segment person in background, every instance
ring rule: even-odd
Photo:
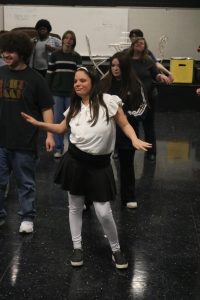
[[[70,98],[73,88],[74,76],[76,69],[82,65],[82,59],[80,55],[75,51],[76,41],[76,37],[74,31],[68,30],[63,34],[62,41],[62,48],[57,51],[52,53],[50,57],[46,78],[49,86],[52,92],[54,100],[54,123],[59,123],[64,119],[63,112],[70,106]],[[54,157],[59,159],[62,155],[64,150],[64,134],[54,134],[55,142],[55,148]]]
[[[141,83],[134,74],[131,64],[131,58],[121,51],[113,55],[110,60],[110,65],[108,74],[102,79],[102,90],[107,93],[119,96],[123,102],[123,110],[130,124],[135,129],[137,136],[139,133],[139,121],[144,118],[147,110],[147,102],[146,102],[144,90]],[[116,145],[120,166],[120,192],[122,205],[131,208],[137,208],[137,203],[135,199],[135,179],[134,164],[135,148],[133,148],[130,140],[122,131],[119,126],[117,126],[116,137]]]
[[[3,58],[2,59],[1,50],[0,52],[0,67],[6,64],[5,63],[5,62]],[[10,186],[9,182],[8,182],[5,192],[5,198],[7,198],[9,190],[9,186]],[[6,32],[3,30],[1,32],[0,30],[0,35]]]
[[[156,93],[155,88],[154,81],[161,82],[166,83],[164,84],[169,84],[168,77],[163,74],[159,73],[155,64],[148,54],[148,47],[145,38],[135,38],[129,50],[128,54],[130,54],[132,67],[137,77],[139,78],[143,85],[148,99],[149,109],[145,117],[142,121],[145,135],[145,140],[152,144],[152,148],[148,150],[147,155],[147,159],[151,161],[155,161],[156,157],[156,140],[154,120],[155,118],[155,103]]]
[[[5,62],[1,54],[0,54],[0,68],[2,66],[5,65]],[[0,50],[1,51],[1,50]],[[1,53],[1,52],[0,53]]]
[[[23,120],[20,113],[24,111],[33,115],[38,118],[43,117],[44,121],[49,123],[53,122],[53,100],[49,89],[45,79],[39,74],[28,66],[27,63],[32,51],[32,44],[28,36],[24,33],[11,31],[0,36],[0,45],[1,53],[6,65],[0,68],[0,226],[4,225],[7,214],[4,206],[5,194],[11,171],[16,179],[20,207],[19,212],[21,219],[21,224],[19,230],[20,233],[33,233],[33,223],[36,213],[35,202],[36,192],[35,173],[37,158],[37,150],[38,130]],[[47,151],[52,151],[54,147],[54,141],[52,133],[47,133],[46,146]]]
[[[0,67],[4,65],[5,65],[5,63],[4,58],[3,60],[1,53],[1,49],[0,52]],[[4,34],[6,32],[4,30],[0,30],[0,35]]]
[[[169,83],[172,83],[174,80],[172,73],[167,69],[159,62],[157,60],[154,54],[148,49],[148,54],[152,59],[156,65],[157,68],[159,72],[164,74],[168,77]],[[129,34],[130,41],[133,42],[135,38],[141,37],[145,37],[144,36],[143,32],[139,29],[132,29]]]
[[[119,97],[101,93],[99,77],[95,76],[94,72],[90,71],[84,67],[80,67],[75,73],[74,88],[70,106],[64,114],[65,118],[60,124],[48,124],[41,122],[22,112],[22,117],[29,123],[54,133],[64,133],[70,126],[70,143],[67,151],[63,156],[59,164],[55,177],[55,183],[61,184],[62,188],[68,192],[69,208],[69,220],[74,250],[71,259],[71,266],[78,267],[83,265],[82,233],[82,218],[85,199],[89,202],[94,204],[94,208],[99,221],[100,222],[107,237],[112,251],[112,259],[115,264],[116,268],[123,269],[127,268],[128,264],[121,251],[115,222],[112,213],[110,202],[115,199],[116,190],[114,176],[110,161],[110,157],[115,145],[115,121],[120,126],[123,131],[131,140],[133,147],[144,150],[148,149],[151,145],[138,139],[133,128],[128,122],[121,107],[122,102]]]
[[[199,97],[200,95],[200,88],[196,89],[196,93]],[[200,52],[200,44],[197,49],[197,52]]]
[[[30,61],[30,66],[36,70],[43,76],[45,77],[47,69],[48,69],[48,63],[51,53],[60,48],[62,44],[60,39],[56,37],[50,35],[50,33],[52,29],[51,25],[48,20],[42,19],[36,23],[35,28],[37,32],[37,37],[33,38],[32,41],[34,45],[32,55]]]

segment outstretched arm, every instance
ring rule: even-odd
[[[57,124],[47,123],[40,121],[37,120],[31,116],[23,112],[21,112],[22,117],[28,122],[33,125],[42,129],[48,131],[52,133],[55,133],[60,134],[66,132],[68,128],[66,121],[66,119],[64,119],[61,123]]]
[[[169,84],[173,82],[174,80],[172,73],[164,67],[161,63],[157,62],[156,61],[156,66],[159,71],[168,77],[168,81],[167,83]]]
[[[150,149],[152,146],[152,145],[137,138],[137,136],[134,129],[133,128],[129,123],[121,107],[119,107],[116,115],[115,116],[115,120],[116,122],[120,127],[124,133],[132,142],[133,147],[137,149],[138,150],[142,150],[147,151],[149,147]]]
[[[171,82],[169,78],[169,77],[164,74],[159,73],[158,75],[157,73],[156,80],[158,81],[169,85],[170,83],[171,85]]]

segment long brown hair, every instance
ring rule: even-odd
[[[85,73],[91,80],[91,84],[92,86],[91,90],[89,94],[89,103],[91,118],[90,123],[91,121],[91,126],[93,126],[97,123],[99,115],[99,109],[102,105],[105,109],[107,122],[109,122],[109,118],[108,109],[103,99],[103,94],[100,88],[100,79],[97,73],[93,70],[89,70],[85,67],[81,67],[76,70],[76,72],[81,71]],[[79,112],[81,108],[81,97],[76,94],[74,90],[73,90],[69,112],[67,116],[67,123],[69,124],[70,120],[76,116]]]
[[[119,94],[118,96],[124,101],[129,98],[132,107],[138,107],[140,103],[139,104],[139,100],[141,93],[141,83],[140,81],[135,74],[133,68],[131,64],[131,59],[129,55],[125,53],[121,52],[117,52],[110,58],[110,62],[109,71],[108,73],[102,81],[102,91],[105,92],[110,93],[110,89],[111,90],[114,77],[111,69],[113,60],[116,59],[119,61],[119,65],[121,73],[120,79],[121,85],[120,89]]]
[[[134,54],[134,46],[137,42],[141,40],[144,41],[145,48],[144,49],[142,53],[141,51],[141,59],[143,60],[147,59],[148,55],[148,46],[146,41],[144,37],[139,37],[135,38],[132,42],[129,52],[129,54],[132,58]]]
[[[76,45],[76,36],[74,32],[70,30],[68,30],[65,32],[64,33],[62,37],[62,44],[64,39],[69,33],[72,37],[73,41],[72,49],[73,51]]]

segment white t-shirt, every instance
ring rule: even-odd
[[[122,106],[122,101],[118,96],[106,94],[103,94],[103,99],[108,109],[109,118],[109,122],[107,124],[106,116],[106,112],[104,107],[100,106],[98,119],[97,123],[93,126],[91,126],[92,123],[87,121],[91,120],[89,104],[87,107],[82,102],[80,112],[73,118],[71,120],[69,124],[71,129],[70,139],[71,143],[81,150],[87,153],[97,155],[101,155],[108,154],[113,152],[115,145],[116,133],[116,129],[115,120],[112,118],[116,115],[119,105]],[[64,113],[65,118],[69,110],[69,107]]]

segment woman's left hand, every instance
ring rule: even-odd
[[[142,150],[146,151],[150,148],[152,148],[152,144],[148,143],[137,138],[138,139],[135,139],[132,141],[133,147],[137,149],[138,150]]]

